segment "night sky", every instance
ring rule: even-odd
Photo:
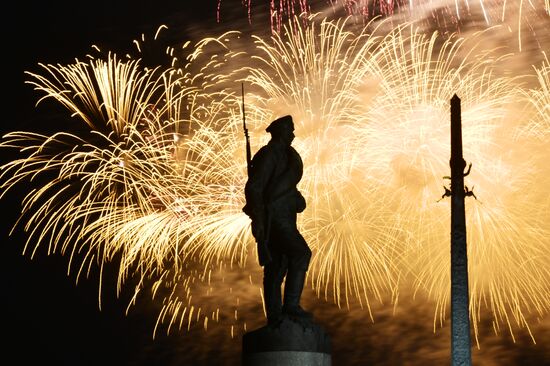
[[[19,215],[23,186],[0,200],[2,215],[2,252],[0,263],[4,285],[1,292],[4,321],[2,328],[5,337],[3,357],[14,365],[48,364],[55,365],[238,365],[239,342],[221,331],[209,336],[200,328],[151,339],[156,320],[156,304],[145,301],[125,314],[129,298],[126,291],[117,299],[114,281],[104,281],[102,309],[98,309],[98,271],[93,269],[89,278],[81,278],[77,286],[74,272],[67,276],[67,258],[57,254],[47,256],[43,247],[39,249],[34,259],[21,254],[26,237],[20,230],[9,236],[9,231]],[[232,27],[227,19],[236,18],[241,27],[247,28],[246,11],[239,0],[222,2],[222,24],[216,22],[217,0],[189,1],[168,0],[138,1],[55,2],[14,2],[15,10],[4,16],[9,19],[3,25],[4,78],[9,81],[4,93],[4,116],[1,131],[28,130],[50,133],[66,129],[73,123],[61,108],[49,101],[36,107],[37,95],[25,81],[24,71],[38,71],[37,63],[70,63],[76,58],[84,58],[94,44],[105,50],[133,52],[132,41],[144,33],[152,35],[161,24],[169,25],[170,31],[166,42],[212,34]],[[420,300],[412,307],[398,308],[404,316],[393,318],[391,306],[380,310],[376,322],[372,324],[365,313],[350,312],[318,299],[307,288],[304,292],[306,304],[315,310],[321,322],[335,337],[334,365],[416,365],[408,355],[425,365],[437,364],[449,351],[449,326],[440,329],[436,335],[432,330],[432,308]],[[544,325],[535,328],[539,333],[539,344],[534,346],[526,334],[520,335],[514,344],[508,335],[493,336],[486,332],[487,339],[481,351],[472,350],[477,365],[550,365],[550,329],[547,318]],[[15,156],[3,152],[0,157],[2,165]],[[105,279],[117,269],[107,267]],[[155,54],[146,62],[155,63]],[[490,324],[484,324],[484,329],[491,329]]]

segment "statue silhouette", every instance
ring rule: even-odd
[[[291,116],[287,115],[273,121],[265,130],[271,134],[271,140],[254,155],[251,162],[248,180],[245,187],[246,206],[242,210],[252,219],[252,233],[258,245],[258,254],[260,265],[264,267],[263,286],[268,325],[275,326],[281,322],[284,316],[301,321],[312,319],[312,315],[300,307],[300,300],[312,252],[296,226],[297,213],[304,212],[307,203],[297,187],[303,173],[303,165],[300,155],[291,145],[294,138],[294,124]],[[286,276],[283,299],[281,295],[281,285]]]

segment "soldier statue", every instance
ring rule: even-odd
[[[284,316],[294,320],[305,321],[311,320],[312,314],[304,310],[299,304],[312,252],[297,228],[297,214],[305,210],[307,203],[297,187],[303,173],[303,163],[299,154],[291,145],[294,138],[294,124],[291,116],[287,115],[274,120],[265,131],[271,134],[271,139],[265,146],[261,147],[251,160],[248,180],[245,187],[246,206],[242,209],[251,219],[252,233],[257,242],[259,262],[263,269],[263,279],[264,297],[268,326],[279,325]],[[281,292],[281,285],[286,276],[283,298]]]

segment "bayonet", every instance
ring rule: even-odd
[[[249,136],[248,131],[246,124],[245,106],[244,97],[244,83],[241,83],[242,99],[242,108],[243,128],[246,141],[246,152],[247,172],[248,176],[250,176],[251,164],[251,152]]]

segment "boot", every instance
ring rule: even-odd
[[[305,281],[306,271],[300,270],[289,270],[289,272],[286,279],[284,293],[284,302],[282,312],[292,318],[312,318],[312,314],[304,310],[299,304]]]

